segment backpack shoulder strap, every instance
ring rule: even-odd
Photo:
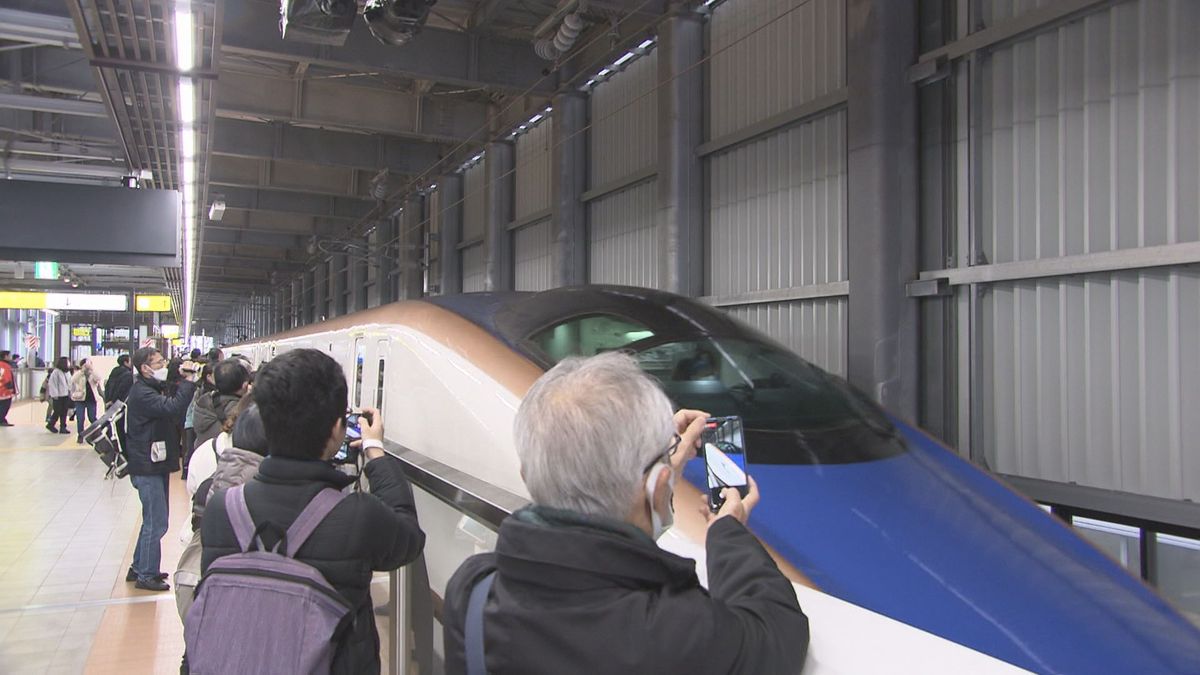
[[[464,628],[464,646],[466,659],[467,675],[487,675],[486,667],[483,628],[483,615],[488,596],[497,572],[493,570],[476,583],[470,594]]]
[[[345,498],[346,494],[336,489],[327,487],[320,491],[301,512],[286,533],[287,557],[294,557],[301,547],[330,512]]]
[[[255,527],[248,509],[244,493],[244,484],[229,489],[225,492],[224,499],[227,514],[242,552],[248,552],[255,533]]]

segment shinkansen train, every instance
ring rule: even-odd
[[[1159,596],[1063,524],[907,422],[881,409],[852,387],[742,323],[700,302],[660,291],[616,286],[585,286],[530,293],[465,294],[390,304],[232,347],[260,364],[290,348],[324,349],[344,365],[352,405],[381,408],[388,440],[503,490],[527,498],[510,430],[521,398],[538,376],[564,357],[625,349],[657,380],[676,405],[744,418],[747,460],[764,496],[749,525],[793,582],[811,622],[812,642],[805,672],[895,672],[1200,673],[1200,631]],[[433,591],[440,592],[459,561],[491,543],[449,506],[420,494],[420,519],[429,536],[426,554]],[[704,524],[697,508],[705,480],[702,459],[689,465],[676,492],[677,525],[658,542],[665,548],[695,558],[704,580]]]

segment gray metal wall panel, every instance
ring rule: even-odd
[[[981,242],[986,261],[996,263],[1200,240],[1200,75],[1200,58],[1194,43],[1200,24],[1200,4],[1191,0],[1127,2],[1034,38],[995,51],[982,67],[983,106]]]
[[[589,184],[593,189],[654,166],[657,161],[657,49],[628,63],[625,69],[596,86],[590,97],[590,111],[591,119],[589,160],[590,164]]]
[[[551,208],[551,146],[553,135],[553,119],[549,116],[516,140],[515,179],[515,217],[519,219]]]
[[[982,364],[985,452],[994,469],[1006,473],[1176,499],[1200,500],[1200,459],[1195,451],[1200,432],[1200,351],[1195,347],[1200,333],[1200,265],[1179,268],[1096,274],[1073,278],[1001,283],[982,297]]]
[[[707,252],[707,294],[718,296],[846,280],[846,183],[845,112],[838,112],[713,157],[709,164],[710,225]]]
[[[728,310],[731,315],[747,323],[792,349],[808,361],[832,373],[844,376],[846,372],[846,332],[847,298],[824,298],[811,300],[780,303],[768,303],[735,307]]]
[[[655,225],[656,181],[648,181],[596,200],[589,203],[589,280],[593,283],[609,283],[658,288],[661,259],[658,235]]]
[[[1200,55],[1195,38],[1200,31],[1200,4],[1190,0],[1145,0],[1114,5],[1037,36],[996,50],[982,63],[979,208],[980,245],[988,263],[1021,261],[1200,240]],[[980,372],[976,375],[985,457],[1001,472],[1176,499],[1200,499],[1200,462],[1195,451],[1200,432],[1200,395],[1195,385],[1200,372],[1200,265],[993,284],[979,301]],[[1019,14],[1038,3],[995,3],[990,8],[993,21]]]
[[[485,164],[487,160],[485,156],[484,160],[471,167],[464,172],[463,190],[463,227],[462,238],[464,242],[483,237],[486,228],[487,210],[486,177]]]
[[[514,241],[515,273],[515,291],[540,291],[554,287],[553,251],[555,238],[551,219],[546,219],[522,228],[513,233]]]
[[[462,292],[483,292],[486,288],[486,253],[484,244],[480,243],[466,248],[462,250]]]
[[[710,23],[709,106],[709,139],[715,139],[807,102],[845,86],[845,0],[811,0],[801,3],[796,0],[731,0],[717,6]]]

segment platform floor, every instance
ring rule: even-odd
[[[140,502],[129,480],[103,480],[103,465],[89,447],[75,444],[75,434],[52,434],[44,428],[45,404],[25,402],[14,405],[7,419],[17,426],[0,428],[0,673],[117,673],[124,674],[177,672],[183,652],[183,630],[176,608],[174,591],[157,593],[136,590],[124,580],[140,524]],[[181,525],[188,516],[186,492],[177,472],[170,482],[170,530],[163,540],[163,571],[173,573],[183,547],[179,537]],[[387,575],[379,575],[371,593],[379,605],[387,600]],[[379,628],[384,636],[386,618],[377,614]]]

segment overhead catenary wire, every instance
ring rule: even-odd
[[[588,131],[599,123],[612,118],[679,78],[706,64],[726,52],[802,8],[813,2],[813,0],[803,0],[792,7],[735,39],[722,47],[704,56],[683,70],[662,81],[598,119],[593,119],[576,131],[548,147],[546,152],[552,152],[563,144]],[[485,193],[487,188],[516,173],[520,168],[528,166],[538,160],[535,156],[520,163],[514,162],[514,166],[477,189],[468,192],[464,190],[462,197],[452,202],[440,205],[437,215],[442,216],[451,209],[463,205],[469,196]],[[427,227],[433,220],[433,214],[410,227],[399,230],[393,238],[384,242],[377,242],[375,247],[386,247],[391,246],[404,239],[406,235]],[[588,69],[582,70],[569,81],[568,85],[598,63],[590,64]],[[294,276],[302,278],[306,271]],[[405,194],[403,190],[393,194]],[[579,49],[587,49],[588,44]],[[466,141],[458,147],[465,146]],[[443,159],[434,164],[443,162]]]

